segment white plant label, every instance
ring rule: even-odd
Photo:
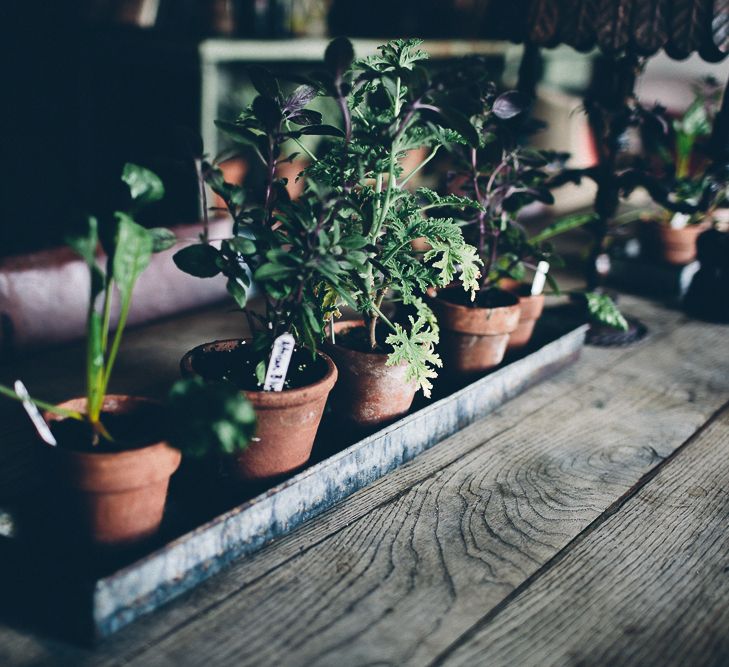
[[[276,338],[273,344],[270,362],[267,368],[264,384],[263,391],[282,391],[293,352],[295,343],[294,337],[290,333],[285,333]]]
[[[21,380],[16,380],[14,387],[15,393],[21,398],[23,406],[41,438],[48,444],[53,446],[57,446],[57,442],[48,425],[43,418],[35,405],[31,400],[27,389]]]
[[[538,264],[531,288],[531,295],[534,296],[540,295],[543,291],[546,279],[546,275],[550,267],[549,263],[545,261],[540,261]]]

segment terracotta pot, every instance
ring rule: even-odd
[[[143,447],[116,452],[83,452],[42,444],[50,462],[52,474],[66,494],[72,510],[80,514],[83,532],[94,543],[109,546],[127,545],[139,541],[156,533],[162,521],[170,476],[179,468],[181,453],[163,441]],[[146,399],[120,395],[107,395],[104,400],[103,412],[132,415],[140,409],[154,403]],[[59,404],[64,408],[81,411],[85,410],[86,398],[78,398]],[[46,412],[44,416],[49,423],[62,420],[61,416]]]
[[[696,238],[710,226],[706,223],[692,224],[676,230],[665,224],[654,222],[653,224],[657,235],[663,259],[670,264],[683,265],[690,263],[696,258]]]
[[[314,441],[328,396],[337,379],[337,369],[331,359],[325,354],[318,352],[318,356],[326,362],[327,371],[320,380],[304,387],[277,392],[249,391],[242,392],[254,407],[257,419],[256,435],[246,450],[236,456],[232,472],[241,480],[265,480],[295,471],[303,466],[310,458]],[[229,350],[241,344],[239,339],[212,342],[196,347],[185,355],[180,363],[183,376],[191,376],[197,374],[193,366],[193,360],[197,355]]]
[[[431,292],[431,305],[437,317],[441,329],[440,336],[439,351],[443,359],[443,369],[445,374],[453,376],[469,376],[479,374],[500,364],[506,351],[510,335],[517,327],[520,315],[519,299],[515,295],[502,291],[505,305],[496,307],[475,307],[460,305],[448,301]],[[440,291],[441,295],[449,289],[461,290],[457,287]]]
[[[239,186],[243,184],[249,168],[248,162],[243,157],[233,157],[221,163],[219,166],[223,174],[224,180],[229,183]],[[218,195],[214,193],[212,205],[216,208],[226,210],[226,205],[223,199]]]
[[[531,339],[537,321],[542,315],[545,299],[544,294],[534,296],[530,295],[530,285],[511,280],[503,280],[499,283],[502,288],[515,294],[519,298],[520,316],[518,326],[510,335],[507,350],[520,349],[526,346]]]
[[[290,198],[294,200],[298,199],[303,193],[305,188],[305,177],[297,178],[300,173],[306,169],[309,163],[303,160],[295,160],[291,162],[283,162],[279,163],[276,169],[276,174],[277,178],[287,178],[287,183],[286,188]]]
[[[334,405],[338,415],[360,427],[369,427],[392,421],[408,412],[412,404],[418,386],[413,381],[406,381],[407,364],[392,366],[386,365],[388,356],[383,353],[370,353],[353,350],[343,346],[329,343],[325,348],[337,365],[340,375],[333,394]],[[334,324],[336,334],[342,334],[351,328],[364,326],[363,320],[339,321]]]

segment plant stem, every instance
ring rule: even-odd
[[[209,241],[209,222],[207,200],[206,184],[202,170],[201,160],[195,160],[195,165],[198,178],[200,185],[201,198],[203,221],[203,230],[201,234],[201,241],[207,244]]]
[[[117,326],[109,355],[106,362],[103,374],[103,379],[100,393],[102,397],[105,395],[115,361],[120,347],[123,331],[125,327],[131,304],[131,299],[127,298],[122,301],[120,316]],[[89,415],[93,424],[97,423],[100,413],[100,406],[98,406],[99,410]]]
[[[437,153],[440,146],[436,146],[426,158],[405,177],[400,183],[400,187],[402,187],[408,183],[412,177],[416,174],[429,162],[434,158]]]
[[[82,413],[57,406],[31,397],[30,399],[32,403],[41,409],[65,417],[81,421],[85,421],[85,417]],[[23,399],[12,390],[10,388],[0,385],[0,394],[19,402],[23,402]]]

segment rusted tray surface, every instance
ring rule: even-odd
[[[63,540],[63,527],[48,526],[41,539],[19,536],[0,541],[4,590],[17,594],[5,596],[17,618],[21,606],[29,618],[63,634],[106,636],[209,578],[233,560],[257,550],[270,541],[285,534],[503,404],[537,382],[578,359],[587,327],[548,310],[542,320],[531,348],[483,378],[459,388],[437,385],[434,400],[418,402],[407,416],[373,433],[354,435],[351,444],[341,441],[343,431],[325,419],[311,464],[306,469],[268,489],[248,489],[244,496],[239,487],[218,480],[206,489],[204,480],[217,479],[209,470],[182,469],[170,491],[169,509],[164,528],[155,542],[133,552],[112,555],[75,553]],[[41,521],[30,509],[26,521]]]

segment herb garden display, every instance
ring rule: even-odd
[[[559,294],[551,269],[562,262],[550,243],[554,236],[597,221],[592,213],[563,218],[530,236],[520,218],[531,203],[552,204],[552,187],[593,173],[565,169],[565,155],[528,148],[523,141],[533,127],[531,100],[518,91],[497,92],[478,59],[438,70],[425,69],[419,40],[395,40],[381,47],[378,55],[357,60],[347,39],[335,39],[326,50],[323,69],[308,76],[276,77],[259,66],[249,71],[258,96],[236,118],[218,121],[234,147],[259,164],[264,183],[248,177],[244,186],[226,182],[221,167],[195,147],[205,223],[200,239],[175,253],[177,267],[202,280],[223,274],[230,295],[248,323],[238,339],[205,341],[181,356],[182,376],[164,403],[107,393],[136,282],[154,252],[171,247],[176,238],[165,229],[144,229],[132,219],[137,209],[164,196],[163,184],[151,171],[127,164],[122,177],[130,192],[130,209],[101,224],[89,217],[87,234],[68,240],[90,272],[85,397],[53,406],[28,396],[22,384],[0,392],[25,403],[53,460],[51,476],[81,550],[132,548],[122,570],[115,564],[95,575],[91,609],[95,632],[105,634],[199,582],[231,560],[284,533],[480,417],[535,382],[577,358],[585,333],[584,321],[569,308],[544,309],[544,283]],[[694,178],[687,173],[693,137],[710,131],[702,97],[675,127],[682,158],[664,200],[672,211],[709,212],[724,200],[716,169]],[[174,519],[160,532],[169,482],[183,458],[191,481],[179,493],[211,489],[201,520]],[[592,319],[618,330],[628,326],[610,298],[599,290],[575,293]],[[207,188],[222,201],[233,222],[232,235],[222,240],[209,237]],[[425,166],[440,154],[450,161],[449,183],[443,192],[412,185]],[[306,155],[302,193],[293,200],[280,169],[301,159]],[[667,189],[648,174],[621,174],[621,187],[643,184],[655,195]],[[121,315],[112,332],[112,302],[119,298]],[[325,97],[331,118],[312,108]],[[331,435],[337,428],[348,432],[334,444]],[[103,271],[97,252],[100,244],[106,255]],[[33,413],[34,404],[45,411],[45,421]],[[316,151],[304,140],[320,137]]]

